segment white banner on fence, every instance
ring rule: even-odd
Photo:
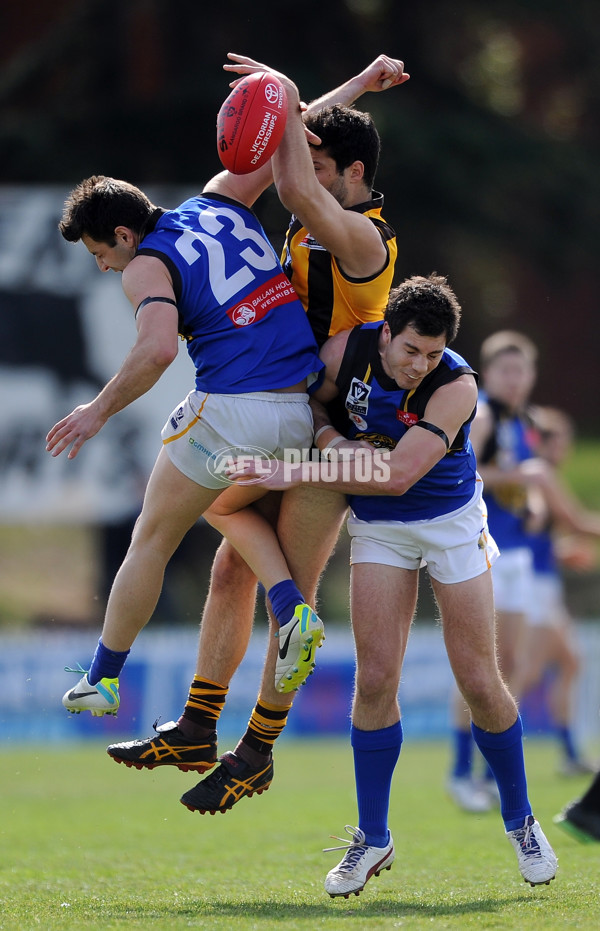
[[[141,496],[160,445],[160,431],[170,412],[194,385],[194,370],[182,343],[178,359],[149,393],[112,419],[97,436],[86,444],[76,459],[69,462],[64,454],[54,460],[45,450],[45,437],[50,427],[79,404],[90,401],[116,371],[136,338],[133,310],[122,292],[120,274],[100,272],[84,245],[64,242],[57,227],[68,190],[56,187],[0,187],[0,523],[114,521],[138,512]],[[189,196],[190,190],[148,191],[154,202],[172,206]]]

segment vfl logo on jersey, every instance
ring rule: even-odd
[[[351,383],[345,402],[345,407],[348,412],[349,419],[361,430],[365,430],[367,426],[366,418],[368,414],[369,398],[372,388],[359,379],[354,377]]]
[[[417,414],[410,412],[397,409],[396,414],[397,420],[403,423],[408,427],[413,426],[419,419]]]

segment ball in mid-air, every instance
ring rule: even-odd
[[[263,70],[244,77],[236,86],[221,106],[217,118],[217,145],[219,157],[224,167],[235,174],[246,174],[254,171],[269,160],[276,150],[284,132],[287,113],[287,97],[284,87],[276,76]]]

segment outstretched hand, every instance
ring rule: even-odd
[[[265,64],[252,59],[250,57],[237,54],[230,51],[227,56],[232,62],[223,64],[224,71],[235,72],[242,76],[262,71],[266,71],[274,75],[283,83],[287,90],[293,90],[298,94],[298,90],[294,82],[286,75]],[[231,82],[230,86],[235,87],[241,79],[241,77]]]
[[[84,443],[99,432],[107,419],[98,414],[96,406],[92,403],[80,406],[52,427],[46,438],[47,443],[46,450],[54,457],[58,456],[72,443],[72,447],[68,454],[69,459],[75,458]]]

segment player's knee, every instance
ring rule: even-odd
[[[500,692],[506,692],[506,688],[498,674],[489,674],[487,670],[479,669],[472,667],[462,674],[457,675],[457,684],[463,696],[471,708],[492,705]]]
[[[224,540],[218,549],[213,562],[211,573],[211,587],[212,591],[221,589],[228,590],[245,586],[249,587],[256,583],[256,579],[251,570],[234,547]]]
[[[376,703],[382,705],[391,700],[395,701],[397,694],[397,685],[394,672],[381,664],[376,667],[371,667],[367,670],[358,670],[355,683],[355,700],[367,704]]]

